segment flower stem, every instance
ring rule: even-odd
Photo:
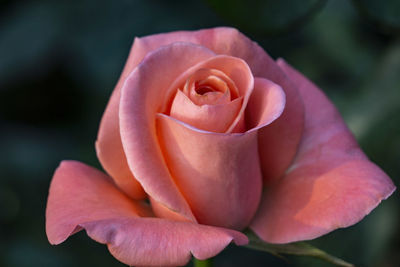
[[[199,260],[193,257],[193,261],[194,265],[192,266],[197,267],[212,267],[212,261],[211,259],[203,260]]]
[[[246,247],[253,249],[267,252],[279,257],[282,257],[282,254],[294,255],[305,256],[309,256],[321,259],[336,265],[344,267],[354,267],[354,265],[334,256],[331,255],[307,243],[303,242],[297,242],[285,244],[273,244],[267,243],[262,240],[251,231],[247,231],[247,235],[249,238],[250,242]]]

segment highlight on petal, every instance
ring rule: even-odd
[[[136,51],[132,48],[122,73],[109,101],[100,123],[96,144],[95,144],[97,156],[104,169],[114,180],[118,187],[133,199],[143,199],[146,195],[142,187],[133,176],[129,168],[123,148],[120,135],[118,114],[119,112],[120,90],[127,77],[137,65],[135,58],[138,56]]]
[[[304,134],[295,159],[286,176],[276,182],[265,190],[260,207],[250,227],[262,239],[271,243],[285,243],[316,238],[338,228],[347,227],[359,221],[370,212],[384,199],[390,196],[396,188],[384,172],[371,162],[367,158],[359,148],[354,138],[348,129],[334,106],[316,86],[282,60],[278,60],[278,64],[298,87],[305,105],[305,125]]]
[[[170,93],[168,89],[173,82],[183,72],[194,65],[215,56],[213,52],[201,46],[185,43],[176,43],[162,47],[146,56],[139,66],[133,71],[126,81],[122,89],[119,115],[122,141],[128,164],[133,174],[140,182],[147,194],[166,207],[184,216],[189,220],[196,221],[189,206],[176,186],[164,161],[157,139],[155,123],[156,113],[162,109],[165,100]]]
[[[125,218],[127,219],[108,220],[84,223],[81,227],[85,228],[89,236],[95,240],[101,243],[107,244],[112,255],[125,264],[132,266],[182,266],[188,263],[193,255],[196,258],[202,260],[210,258],[218,254],[233,241],[238,245],[244,245],[248,243],[247,237],[243,234],[233,230],[203,225],[187,222],[180,222],[157,218]]]
[[[256,131],[239,134],[225,134],[202,131],[164,114],[158,114],[157,119],[157,125],[159,140],[165,160],[176,183],[191,208],[194,215],[199,223],[240,230],[247,226],[257,210],[260,199],[262,187],[262,180],[258,158],[257,137]]]
[[[64,241],[69,236],[84,228],[91,238],[101,243],[107,244],[111,253],[119,260],[125,264],[138,266],[174,266],[187,264],[192,255],[200,259],[206,259],[214,256],[225,248],[232,241],[239,245],[244,245],[248,243],[248,239],[244,234],[228,229],[156,218],[142,217],[151,215],[147,205],[132,200],[117,189],[108,176],[93,168],[81,163],[72,161],[64,161],[56,171],[51,184],[46,213],[46,233],[51,244],[58,244]]]
[[[315,165],[302,167],[292,172],[265,191],[258,213],[251,225],[251,229],[263,240],[270,243],[287,243],[317,238],[338,228],[347,227],[356,223],[369,213],[384,199],[390,196],[394,190],[394,186],[383,172],[373,164],[367,161],[355,160],[339,166],[326,172],[312,171],[319,168]]]
[[[103,173],[82,163],[74,161],[63,161],[55,173],[52,181],[50,187],[46,211],[46,232],[50,243],[54,244],[58,244],[62,242],[69,236],[80,230],[79,224],[87,222],[121,217],[127,217],[150,216],[151,212],[150,208],[141,202],[132,200],[116,188],[111,179]]]

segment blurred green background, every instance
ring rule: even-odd
[[[108,99],[121,71],[134,37],[182,29],[190,30],[218,26],[234,26],[259,43],[275,58],[282,57],[309,77],[327,93],[337,106],[367,155],[387,172],[394,181],[399,186],[400,167],[400,1],[346,0],[306,0],[300,1],[246,0],[96,0],[34,0],[18,1],[2,0],[0,8],[0,266],[14,267],[39,266],[124,266],[109,254],[106,247],[91,240],[82,231],[54,248],[47,241],[45,234],[45,207],[49,184],[54,170],[62,159],[76,159],[101,169],[96,157],[94,147],[99,122]],[[400,266],[400,199],[397,192],[361,222],[351,228],[339,230],[311,242],[315,245],[358,266],[395,267]],[[265,253],[231,246],[215,258],[215,266],[329,266],[320,260],[291,256],[285,261]]]

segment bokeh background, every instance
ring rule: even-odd
[[[59,0],[32,0],[20,1],[2,0],[0,8],[0,266],[14,267],[37,266],[124,266],[112,257],[105,246],[91,240],[82,231],[58,246],[50,246],[45,235],[45,210],[48,188],[54,170],[62,159],[76,159],[101,169],[96,157],[94,147],[98,127],[104,108],[121,71],[134,37],[182,29],[188,30],[218,26],[234,26],[259,43],[275,58],[282,57],[309,77],[324,90],[335,103],[368,156],[386,171],[399,187],[400,162],[400,1],[348,0],[286,0],[282,1],[264,0]],[[311,242],[315,245],[358,266],[395,267],[400,266],[400,199],[397,191],[361,222],[350,228],[339,230]],[[301,257],[289,257],[283,260],[265,253],[231,246],[214,259],[215,266],[329,266],[320,260]]]

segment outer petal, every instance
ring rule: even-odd
[[[196,45],[184,43],[177,43],[160,48],[147,56],[142,62],[132,73],[126,81],[122,90],[120,106],[120,124],[122,141],[130,169],[142,185],[145,191],[156,201],[182,216],[182,220],[195,220],[188,205],[174,182],[165,163],[157,140],[155,120],[156,113],[161,109],[169,93],[168,88],[179,75],[192,66],[215,55],[210,50]]]
[[[114,185],[109,177],[101,172],[82,163],[74,161],[63,161],[55,173],[50,188],[46,211],[46,233],[51,244],[58,244],[62,242],[70,235],[80,230],[78,225],[82,223],[113,218],[124,217],[133,217],[150,215],[150,208],[137,201],[132,200],[118,190]]]
[[[257,135],[256,131],[243,134],[221,134],[202,131],[194,128],[166,115],[159,114],[157,123],[160,141],[168,167],[178,186],[185,197],[198,221],[203,224],[219,226],[236,229],[242,229],[247,226],[254,215],[259,203],[262,187],[262,180],[258,158]]]
[[[251,227],[261,238],[268,242],[275,243],[284,243],[315,238],[338,228],[350,226],[360,220],[379,204],[381,200],[391,195],[395,188],[391,180],[379,168],[369,161],[359,148],[354,138],[344,123],[334,106],[319,89],[303,76],[288,65],[282,59],[277,62],[285,72],[299,87],[305,106],[305,131],[295,160],[287,175],[264,192],[262,203]]]
[[[50,243],[57,244],[63,242],[68,236],[84,228],[90,237],[99,242],[107,244],[111,253],[119,260],[128,265],[164,266],[173,265],[183,265],[190,260],[191,254],[200,259],[205,259],[216,255],[232,241],[239,245],[243,245],[248,242],[247,237],[240,233],[232,230],[190,223],[179,222],[156,218],[142,218],[138,216],[148,215],[148,210],[136,202],[131,200],[117,189],[106,175],[90,167],[78,162],[67,161],[62,163],[56,172],[51,185],[46,214],[46,230]]]
[[[124,69],[114,90],[104,113],[100,125],[96,145],[97,156],[103,167],[114,180],[118,187],[131,197],[135,199],[143,199],[146,195],[141,186],[133,176],[128,166],[125,154],[123,150],[120,134],[118,114],[119,112],[120,90],[127,77],[132,71],[138,63],[137,57],[140,56],[136,50],[132,49],[129,56]]]
[[[89,236],[101,243],[107,244],[112,255],[122,262],[131,266],[182,266],[188,263],[192,256],[202,260],[215,256],[233,241],[238,245],[244,245],[248,243],[247,237],[243,234],[233,230],[203,225],[187,222],[182,222],[156,218],[126,218],[128,219],[108,220],[82,224]]]
[[[262,171],[265,185],[266,184],[278,178],[284,173],[292,161],[296,153],[302,134],[304,118],[303,104],[296,88],[277,65],[261,47],[256,43],[252,41],[235,29],[222,27],[191,32],[192,31],[181,31],[163,34],[152,35],[142,38],[136,38],[133,50],[141,55],[145,54],[161,46],[180,41],[195,43],[209,48],[217,54],[223,54],[241,58],[246,61],[255,77],[260,77],[268,79],[279,85],[284,89],[286,96],[286,108],[282,115],[273,123],[259,132],[259,149]]]

